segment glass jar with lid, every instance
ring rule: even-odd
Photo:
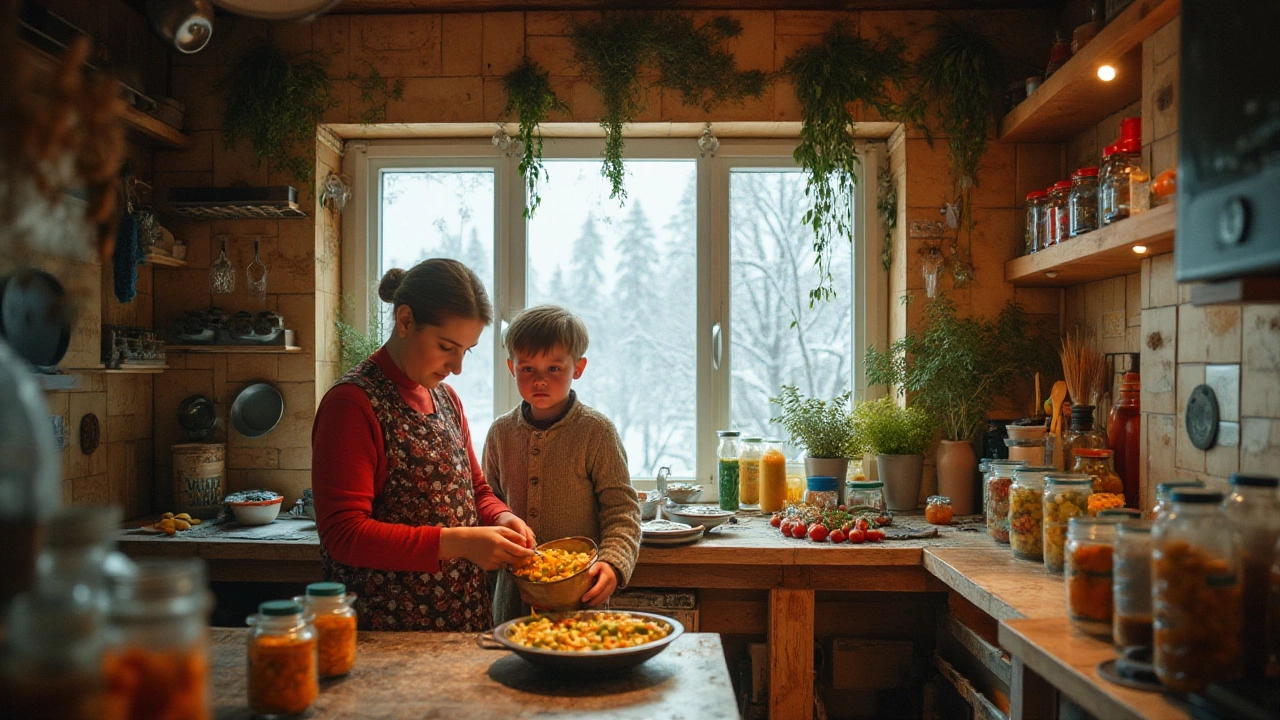
[[[1152,577],[1154,669],[1163,686],[1180,694],[1202,690],[1210,683],[1236,680],[1242,673],[1242,653],[1240,639],[1242,617],[1239,548],[1234,532],[1218,506],[1223,498],[1221,493],[1182,488],[1172,491],[1172,509],[1153,525]]]
[[[1057,470],[1050,466],[1025,466],[1014,469],[1010,492],[1009,517],[1009,539],[1013,555],[1020,559],[1037,562],[1043,562],[1043,497],[1046,475]]]
[[[847,490],[846,505],[850,508],[857,506],[866,506],[884,512],[886,508],[884,493],[884,483],[879,481],[851,481],[846,484]]]
[[[1010,491],[1014,471],[1018,468],[1027,466],[1026,461],[1014,460],[993,460],[988,465],[988,471],[984,479],[984,512],[989,536],[997,542],[1008,543],[1010,526],[1009,507]]]
[[[928,497],[926,501],[925,516],[927,523],[938,525],[949,525],[953,517],[953,512],[951,504],[951,498],[946,496],[934,495]]]
[[[303,717],[317,698],[319,690],[318,651],[318,637],[310,615],[305,613],[303,606],[291,600],[277,600],[261,603],[258,613],[247,618],[250,629],[248,637],[248,708],[257,715],[278,718]]]
[[[1074,405],[1071,409],[1071,417],[1070,428],[1064,437],[1063,446],[1063,459],[1066,467],[1071,468],[1075,466],[1075,450],[1085,448],[1106,449],[1106,436],[1094,427],[1094,407],[1090,405]]]
[[[1151,648],[1152,643],[1152,616],[1151,557],[1153,548],[1150,523],[1145,521],[1121,522],[1117,527],[1117,540],[1113,561],[1113,595],[1114,617],[1112,629],[1113,641],[1118,650],[1131,647]]]
[[[1084,167],[1076,170],[1072,175],[1072,180],[1068,198],[1068,236],[1072,238],[1097,229],[1098,201],[1098,167]]]
[[[1119,495],[1123,498],[1124,492],[1123,482],[1114,469],[1114,451],[1101,448],[1078,448],[1073,451],[1075,460],[1071,472],[1090,475],[1094,479],[1093,492]]]
[[[105,604],[107,590],[106,563],[107,557],[114,547],[121,519],[120,507],[113,506],[75,506],[61,509],[50,518],[45,528],[43,544],[36,560],[36,593],[42,596],[83,594]]]
[[[1242,647],[1245,678],[1260,679],[1265,677],[1269,656],[1267,625],[1270,576],[1274,549],[1280,538],[1280,501],[1275,494],[1280,481],[1274,477],[1236,473],[1229,478],[1233,489],[1223,505],[1223,512],[1240,540],[1241,586],[1243,609]]]
[[[1068,616],[1072,625],[1079,631],[1111,641],[1113,621],[1113,556],[1116,539],[1116,527],[1123,519],[1114,517],[1076,517],[1069,519],[1064,566]]]
[[[338,582],[319,582],[307,585],[304,595],[293,598],[312,616],[318,636],[318,665],[321,678],[334,677],[348,674],[354,665],[357,642],[357,616],[354,607],[356,594],[346,592],[346,585]]]
[[[764,442],[764,449],[760,463],[760,510],[767,512],[776,512],[782,510],[787,501],[787,464],[781,440],[767,438]]]
[[[760,461],[764,451],[763,438],[759,437],[744,437],[741,442],[739,457],[739,490],[738,495],[739,507],[743,510],[754,511],[760,509]]]
[[[1114,192],[1114,185],[1111,180],[1116,162],[1115,156],[1118,150],[1117,144],[1113,144],[1104,148],[1102,154],[1102,162],[1099,168],[1098,185],[1098,212],[1099,226],[1110,224],[1105,218],[1114,214],[1115,201]]]
[[[1205,488],[1204,483],[1197,480],[1183,480],[1156,484],[1155,503],[1148,518],[1153,522],[1157,521],[1173,507],[1171,497],[1174,490],[1181,488]]]
[[[1051,186],[1045,214],[1045,241],[1047,245],[1056,245],[1068,239],[1068,196],[1071,186],[1071,181],[1061,181]]]
[[[839,501],[837,478],[829,476],[809,476],[807,480],[807,488],[804,499],[805,503],[812,506],[828,509],[838,509]]]
[[[209,652],[207,630],[212,601],[202,561],[194,558],[142,559],[129,572],[113,575],[109,607],[111,635],[105,666],[117,706],[141,713],[143,708],[160,707],[181,709],[173,716],[187,718],[212,718],[209,682]]]
[[[718,481],[719,507],[724,510],[736,512],[739,508],[739,474],[740,470],[739,457],[741,453],[739,438],[741,434],[737,431],[718,431]]]
[[[63,720],[97,720],[108,715],[111,706],[107,682],[103,670],[105,627],[100,603],[82,593],[78,596],[68,594],[40,596],[30,592],[18,594],[10,602],[5,623],[5,652],[0,655],[0,697],[4,698],[0,714],[7,718],[45,718]]]
[[[1026,213],[1024,239],[1024,254],[1031,254],[1042,249],[1047,245],[1043,235],[1045,224],[1044,217],[1048,203],[1049,195],[1048,190],[1036,190],[1026,194]]]
[[[1106,198],[1107,203],[1105,207],[1100,203],[1099,212],[1101,224],[1105,226],[1130,216],[1130,173],[1136,169],[1140,170],[1141,150],[1140,137],[1122,140],[1109,148],[1113,152],[1104,158],[1105,173],[1099,178],[1099,184],[1106,187],[1101,192],[1100,198]]]
[[[1092,491],[1092,480],[1091,476],[1069,473],[1046,473],[1043,497],[1043,563],[1050,572],[1059,573],[1063,571],[1065,559],[1065,544],[1068,523],[1072,517],[1087,516],[1087,500]]]

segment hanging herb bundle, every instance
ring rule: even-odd
[[[884,117],[907,121],[916,117],[918,111],[895,103],[890,93],[903,87],[910,67],[905,59],[905,41],[883,31],[875,40],[851,36],[840,24],[832,28],[820,43],[803,48],[785,62],[784,72],[792,77],[801,109],[802,126],[794,157],[808,175],[806,192],[810,205],[802,220],[813,229],[819,285],[809,291],[810,305],[836,296],[830,271],[832,244],[839,238],[852,239],[854,190],[858,181],[859,160],[849,106],[858,103],[877,110]]]
[[[259,165],[265,160],[277,167],[285,169],[305,184],[309,184],[314,171],[314,162],[309,149],[313,143],[317,126],[325,112],[339,104],[332,94],[331,81],[322,64],[314,59],[289,59],[271,45],[260,45],[249,50],[231,69],[222,83],[228,94],[224,117],[224,141],[229,150],[244,138],[249,141]]]
[[[504,76],[504,85],[509,98],[503,115],[515,114],[519,122],[518,138],[522,145],[522,155],[518,168],[524,179],[526,188],[525,218],[531,218],[540,204],[538,184],[548,177],[542,160],[543,142],[539,127],[551,111],[568,112],[568,105],[558,98],[552,89],[549,74],[532,61],[526,57],[520,66]]]
[[[625,200],[625,170],[622,159],[624,147],[623,126],[635,119],[644,108],[645,90],[640,79],[641,70],[648,65],[660,73],[656,85],[677,91],[683,103],[698,106],[707,112],[726,100],[741,101],[747,97],[759,97],[765,89],[766,77],[761,71],[737,71],[732,55],[721,47],[724,41],[742,33],[741,24],[729,17],[717,17],[700,27],[695,26],[691,18],[678,13],[608,12],[591,22],[574,25],[571,35],[577,60],[603,100],[605,111],[600,123],[606,137],[602,174],[611,182],[611,198]]]
[[[361,124],[370,125],[385,122],[388,106],[391,101],[401,101],[406,86],[402,78],[390,83],[371,62],[365,61],[369,71],[369,75],[362,77],[352,73],[347,77],[360,92],[360,102],[364,108],[361,112],[360,119]]]

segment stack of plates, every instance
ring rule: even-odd
[[[675,546],[695,542],[703,535],[704,529],[701,525],[695,526],[667,520],[655,520],[642,524],[642,544],[654,546]]]

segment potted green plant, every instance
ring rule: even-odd
[[[908,394],[912,403],[931,416],[944,432],[937,459],[939,494],[951,496],[955,514],[965,515],[974,513],[976,457],[971,441],[985,426],[988,411],[996,395],[1005,390],[1009,382],[1047,366],[1045,359],[1053,344],[1044,341],[1016,303],[1009,303],[996,318],[959,317],[954,302],[941,296],[928,305],[924,324],[911,329],[884,352],[869,347],[866,358],[868,383],[894,386]]]
[[[936,432],[936,425],[929,413],[916,406],[902,407],[891,396],[878,400],[861,403],[854,409],[853,418],[856,428],[855,442],[875,455],[879,478],[884,484],[886,504],[889,510],[912,510],[917,507],[923,471],[924,455]]]
[[[843,481],[847,474],[849,458],[860,453],[850,406],[851,392],[846,392],[829,401],[803,397],[795,385],[782,385],[778,397],[769,399],[771,403],[781,407],[781,414],[770,421],[782,424],[794,445],[806,451],[806,474],[810,476],[826,476],[837,477],[843,498]]]

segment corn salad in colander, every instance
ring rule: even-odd
[[[510,641],[527,647],[557,651],[582,652],[619,649],[638,646],[662,639],[670,633],[670,626],[662,622],[621,613],[602,612],[591,615],[579,615],[560,618],[536,617],[511,627],[507,636]]]
[[[567,578],[587,568],[594,554],[583,552],[577,552],[554,548],[540,550],[542,554],[527,557],[511,571],[517,576],[531,582],[551,582]]]

